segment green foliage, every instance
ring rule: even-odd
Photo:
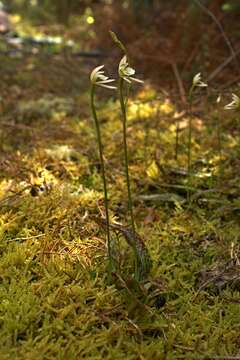
[[[96,146],[89,112],[88,83],[71,87],[78,113],[65,112],[69,94],[68,82],[72,69],[67,73],[62,69],[57,78],[57,84],[45,69],[51,65],[49,59],[37,58],[36,63],[39,74],[31,71],[32,87],[26,86],[25,79],[9,69],[16,68],[21,72],[21,64],[15,59],[7,59],[8,77],[3,76],[0,84],[4,110],[1,115],[1,141],[0,194],[0,358],[6,360],[103,359],[188,359],[238,356],[239,348],[239,210],[240,204],[239,181],[239,161],[240,127],[236,112],[216,110],[216,103],[203,104],[209,118],[194,114],[192,144],[192,157],[191,208],[187,204],[187,112],[180,120],[178,163],[174,158],[175,138],[175,105],[147,87],[139,92],[138,99],[130,98],[128,102],[128,132],[129,168],[131,174],[136,224],[153,260],[153,266],[147,279],[139,284],[132,276],[134,257],[121,233],[113,232],[114,249],[119,269],[113,286],[109,284],[106,274],[105,230],[93,220],[101,217],[104,207],[99,162],[96,155]],[[99,106],[106,163],[110,199],[111,219],[124,224],[127,205],[125,178],[119,158],[123,155],[119,103],[114,100],[104,102]],[[35,111],[36,99],[54,91],[59,102],[47,102],[50,115]],[[31,105],[22,116],[22,122],[14,122],[19,91],[13,88],[17,83],[22,89],[22,101]],[[216,115],[222,126],[222,152],[220,160],[216,128]],[[82,72],[77,77],[86,79],[83,67],[77,66]],[[224,174],[220,177],[220,165],[224,166]],[[60,105],[57,115],[51,112]]]

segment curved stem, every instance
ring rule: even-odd
[[[105,212],[107,227],[107,242],[108,256],[110,260],[112,259],[110,237],[109,215],[108,202],[107,184],[106,180],[105,169],[103,153],[103,149],[101,137],[101,133],[97,115],[95,107],[94,99],[95,95],[95,87],[96,86],[92,85],[91,90],[91,106],[92,114],[95,125],[97,138],[99,154],[101,168],[102,178],[104,190],[104,200]]]
[[[121,78],[119,80],[119,88],[120,102],[123,120],[122,122],[123,126],[123,135],[124,153],[124,157],[125,171],[127,187],[128,195],[128,209],[130,214],[132,231],[135,233],[135,225],[133,213],[133,207],[131,191],[130,183],[128,158],[127,137],[127,119],[126,110],[123,91],[124,80]]]

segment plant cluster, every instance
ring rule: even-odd
[[[95,86],[98,103],[96,108],[102,137],[108,187],[111,239],[111,249],[118,262],[120,271],[113,272],[114,285],[109,284],[105,263],[106,250],[102,232],[92,219],[97,216],[103,198],[101,174],[94,154],[96,146],[89,116],[89,98],[86,84],[81,82],[88,69],[77,65],[75,72],[47,59],[34,59],[38,64],[36,72],[23,71],[24,62],[3,57],[1,92],[5,111],[1,116],[1,147],[0,178],[1,211],[0,218],[0,360],[83,359],[164,359],[233,358],[239,356],[239,290],[240,286],[239,255],[239,212],[240,206],[239,175],[239,125],[236,112],[231,117],[231,111],[222,111],[224,98],[216,105],[216,97],[205,97],[209,107],[204,105],[202,114],[196,114],[201,88],[195,87],[193,94],[191,180],[190,205],[187,201],[188,110],[180,120],[178,165],[173,157],[176,124],[174,103],[151,88],[141,87],[137,99],[127,99],[127,110],[129,159],[134,152],[134,161],[129,161],[136,231],[146,236],[146,241],[153,263],[150,276],[140,283],[127,274],[132,274],[131,256],[126,244],[118,243],[118,234],[133,239],[131,230],[115,223],[113,215],[125,219],[124,197],[127,193],[126,180],[119,161],[119,150],[123,143],[119,101],[100,101],[102,87]],[[60,99],[76,94],[74,103],[77,113],[56,114],[51,112],[47,122],[27,112],[19,122],[8,121],[15,118],[17,98],[11,85],[18,83],[26,103],[42,97],[43,93],[53,93]],[[217,125],[221,133],[222,161],[218,155],[218,142]],[[46,73],[46,60],[48,71],[50,65],[58,66],[55,79],[53,71]],[[238,99],[234,96],[230,102],[233,109],[238,108]],[[10,71],[7,79],[3,76],[8,66],[19,71]],[[224,175],[219,177],[221,160],[224,168]],[[125,105],[129,83],[125,81]],[[207,120],[197,124],[207,115]],[[111,87],[114,82],[105,83]]]
[[[134,77],[136,70],[130,67],[128,58],[126,54],[126,48],[118,38],[115,33],[110,32],[114,42],[125,54],[119,62],[118,71],[119,78],[118,87],[109,84],[115,81],[104,74],[104,65],[98,66],[92,71],[90,76],[91,86],[91,108],[96,130],[97,139],[104,192],[104,199],[106,222],[108,258],[110,262],[110,269],[114,270],[114,261],[111,246],[111,237],[110,228],[111,228],[109,212],[107,184],[106,178],[101,131],[95,105],[95,87],[98,86],[112,90],[118,89],[120,106],[122,115],[122,125],[123,145],[126,183],[127,187],[128,203],[128,208],[130,216],[132,237],[133,241],[128,242],[133,247],[135,255],[135,279],[142,280],[147,275],[142,269],[147,261],[144,257],[149,255],[138,251],[138,235],[136,235],[131,187],[130,183],[129,168],[128,146],[127,143],[127,96],[124,92],[125,88],[125,84],[129,86],[134,82],[143,84],[143,81]],[[195,88],[205,88],[209,85],[202,81],[201,73],[197,73],[193,78],[189,93],[189,102],[190,114],[188,123],[187,166],[187,173],[188,177],[187,192],[188,203],[190,204],[191,200],[190,192],[192,171],[191,167],[192,157],[192,110]],[[232,102],[224,107],[225,110],[240,109],[240,99],[236,94],[232,94]],[[220,130],[222,129],[219,126],[219,140],[221,137]],[[219,145],[219,155],[221,159],[221,150]],[[176,147],[176,159],[177,157],[178,150]],[[217,102],[219,102],[220,97],[218,97]],[[176,138],[178,135],[177,130],[176,132]],[[178,144],[177,139],[175,144]]]
[[[140,280],[142,276],[141,264],[144,263],[144,259],[142,259],[145,255],[138,252],[137,240],[138,238],[135,232],[135,224],[133,211],[133,207],[129,171],[129,167],[127,139],[127,113],[126,109],[127,99],[124,93],[126,83],[131,85],[134,82],[143,83],[143,81],[134,77],[136,71],[129,64],[127,55],[124,55],[120,61],[118,67],[119,83],[118,88],[109,84],[115,81],[104,75],[104,65],[99,66],[94,69],[90,75],[91,85],[91,107],[96,130],[99,154],[102,176],[104,191],[104,199],[106,220],[107,236],[107,241],[108,255],[110,263],[110,268],[113,269],[113,259],[111,247],[110,224],[109,220],[108,197],[103,151],[100,127],[96,111],[94,99],[95,93],[95,87],[98,86],[113,90],[118,89],[120,105],[122,114],[122,128],[123,140],[124,158],[126,182],[128,198],[128,206],[131,222],[131,228],[132,236],[134,240],[131,244],[135,253],[135,275],[136,279]],[[125,49],[121,42],[117,39],[116,35],[112,32],[113,39],[117,42],[121,49],[125,50]]]

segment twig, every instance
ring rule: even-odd
[[[18,237],[13,239],[9,239],[8,242],[13,242],[19,240],[27,240],[37,238],[44,236],[46,235],[44,234],[37,234],[39,235],[35,235],[27,237]]]
[[[240,78],[240,74],[239,76],[235,76],[234,79],[232,79],[228,82],[224,84],[224,88],[228,88],[237,83],[238,81],[239,83]]]
[[[22,194],[27,190],[31,188],[31,185],[29,185],[25,187],[19,191],[2,199],[0,199],[0,206],[7,206],[11,205],[10,202],[11,200],[15,200],[16,198]],[[4,204],[7,203],[7,205]]]
[[[180,74],[178,70],[177,64],[175,63],[173,63],[171,64],[173,72],[175,76],[179,90],[181,101],[185,104],[187,103],[185,91],[182,80],[180,76]]]
[[[26,130],[35,131],[35,128],[34,127],[22,124],[20,124],[8,121],[1,121],[0,125],[2,126],[11,127],[18,129]]]
[[[240,52],[240,48],[238,49],[237,49],[235,53],[230,55],[225,61],[221,64],[208,76],[207,80],[208,82],[215,78],[218,74],[220,72],[230,63],[235,59]]]
[[[237,55],[232,45],[223,28],[223,27],[220,22],[212,12],[206,7],[202,4],[200,0],[193,0],[207,15],[211,17],[216,24],[220,31],[228,47],[232,57],[235,58],[236,62],[236,68],[239,74],[239,65],[237,59]]]

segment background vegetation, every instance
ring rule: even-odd
[[[239,184],[240,158],[240,133],[239,108],[226,111],[223,107],[232,101],[232,93],[239,95],[239,0],[177,1],[138,0],[126,1],[8,0],[3,2],[12,26],[0,39],[0,207],[0,360],[107,359],[240,359],[240,314],[239,310],[240,268],[239,263],[240,235],[240,188]],[[139,282],[133,279],[134,253],[126,242],[122,231],[129,224],[122,144],[122,119],[117,94],[104,89],[96,89],[96,103],[103,139],[111,224],[120,224],[120,231],[110,231],[118,268],[110,278],[107,268],[106,229],[100,223],[104,215],[104,200],[97,147],[90,107],[89,76],[93,68],[104,63],[107,75],[116,78],[118,63],[122,56],[109,34],[111,28],[126,46],[131,64],[145,84],[131,87],[127,107],[127,133],[129,152],[129,164],[136,228],[152,259],[152,271],[144,281]],[[193,76],[200,72],[208,87],[195,89],[190,107],[189,96]],[[192,171],[190,184],[187,169],[190,120],[192,124]]]

